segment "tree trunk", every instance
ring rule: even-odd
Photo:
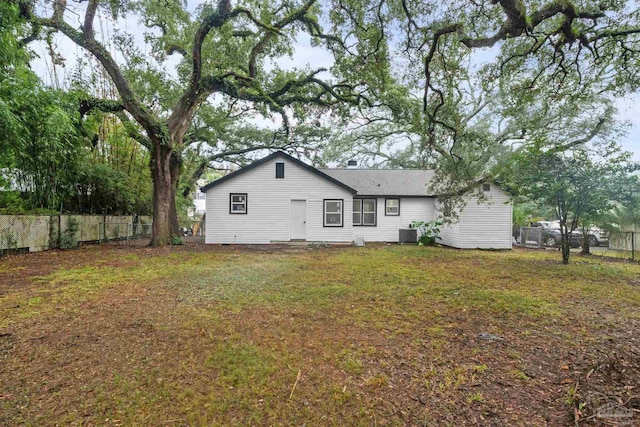
[[[171,157],[170,165],[171,183],[171,193],[170,216],[170,228],[175,235],[179,235],[180,233],[179,220],[177,212],[176,199],[178,192],[179,179],[181,171],[182,161],[180,154],[173,151]]]
[[[570,252],[570,240],[564,236],[563,239],[561,247],[562,253],[562,263],[564,264],[568,264],[569,260]]]
[[[562,264],[568,264],[570,255],[570,243],[571,233],[567,225],[566,219],[566,215],[559,215],[561,242]],[[558,211],[564,213],[560,208]]]
[[[172,205],[175,212],[175,194],[172,190],[171,169],[170,165],[171,161],[172,150],[159,142],[154,142],[154,146],[151,154],[150,164],[153,180],[153,215],[152,238],[151,245],[155,247],[170,244],[172,238],[171,219]]]
[[[583,236],[581,247],[581,254],[584,255],[589,255],[590,253],[590,244],[588,236],[586,237]]]

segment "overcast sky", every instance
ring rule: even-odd
[[[618,118],[622,120],[627,121],[632,124],[625,139],[620,142],[624,149],[633,153],[633,159],[640,162],[640,95],[637,93],[627,97],[618,99],[617,103],[618,111]]]

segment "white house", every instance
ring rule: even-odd
[[[205,185],[205,180],[197,180],[197,187],[193,196],[193,201],[192,199],[193,206],[192,210],[191,208],[188,213],[191,218],[196,217],[200,218],[206,211],[206,194],[201,191],[199,187]]]
[[[399,242],[399,229],[406,229],[414,221],[429,221],[436,218],[437,198],[427,193],[427,185],[433,177],[433,171],[420,170],[316,169],[282,152],[277,152],[202,187],[201,191],[206,194],[206,244],[262,244],[293,241],[351,242],[360,237],[369,242]],[[442,229],[440,243],[461,248],[484,248],[511,249],[511,206],[507,194],[493,184],[484,184],[484,190],[491,193],[492,203],[478,203],[471,199],[459,216],[459,221]]]
[[[493,183],[483,183],[483,191],[490,196],[490,202],[479,202],[477,198],[470,196],[466,198],[466,206],[458,213],[458,219],[452,224],[441,227],[439,243],[456,248],[471,249],[479,248],[486,249],[512,249],[512,205],[510,196]]]

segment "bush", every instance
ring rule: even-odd
[[[428,246],[430,245],[434,245],[439,234],[442,221],[435,220],[427,222],[421,221],[413,221],[411,225],[412,228],[416,228],[420,233],[420,237],[418,243],[420,245]]]

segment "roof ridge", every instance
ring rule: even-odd
[[[323,168],[318,168],[321,170],[333,170],[356,171],[420,171],[431,172],[435,170],[433,169],[419,169],[415,168],[405,169],[383,168],[372,168],[368,169],[356,168],[329,168],[325,167]]]

